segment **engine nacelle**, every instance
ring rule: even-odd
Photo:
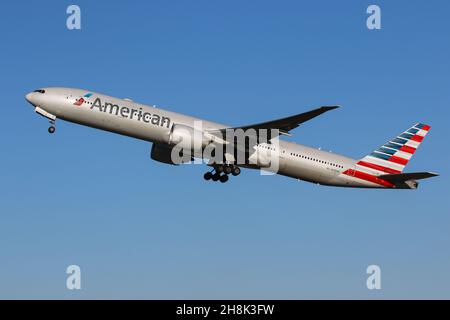
[[[212,140],[205,135],[203,131],[196,130],[192,127],[180,124],[174,124],[172,128],[171,133],[169,139],[169,144],[172,146],[178,145],[180,147],[184,149],[193,150],[199,151],[208,145]]]
[[[186,161],[183,161],[183,159],[182,155],[176,156],[177,157],[172,157],[172,149],[174,149],[170,146],[165,144],[153,143],[151,151],[151,159],[160,162],[173,165],[178,165],[183,163],[184,162],[188,162],[192,160],[192,158],[184,159]]]
[[[264,149],[258,149],[260,150],[255,150],[249,157],[249,162],[263,168],[272,167],[277,168],[280,164],[280,156],[278,152]]]

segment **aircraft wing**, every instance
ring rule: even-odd
[[[260,129],[278,129],[280,134],[289,135],[289,131],[293,130],[303,123],[312,119],[328,111],[338,108],[340,106],[322,106],[322,107],[306,112],[291,116],[279,119],[266,122],[249,125],[241,126],[242,127],[227,128],[216,130],[212,130],[208,132],[215,134],[221,133],[224,138],[226,130],[234,130],[241,129],[243,130],[254,129],[257,131]]]
[[[271,121],[238,127],[232,127],[228,128],[207,130],[208,133],[215,137],[214,142],[219,145],[232,144],[235,151],[243,152],[249,156],[255,152],[254,144],[262,142],[270,142],[270,140],[280,135],[290,135],[289,132],[299,126],[303,123],[316,117],[328,111],[338,108],[338,106],[323,106],[313,110],[295,115]],[[238,130],[242,130],[246,136],[253,136],[256,138],[246,142],[240,142],[236,144],[232,141],[227,141],[228,138],[226,134],[228,130],[234,131]],[[224,154],[225,158],[230,158],[230,154]],[[260,131],[260,129],[265,129],[264,131]]]

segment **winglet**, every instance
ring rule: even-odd
[[[328,111],[342,107],[339,105],[335,105],[337,106],[322,106],[321,109],[326,109],[324,110]]]

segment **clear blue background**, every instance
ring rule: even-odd
[[[289,298],[450,298],[449,117],[450,34],[448,1],[376,1],[382,8],[382,31],[369,31],[366,27],[368,1],[77,1],[82,11],[82,31],[66,30],[66,1],[18,1],[2,3],[0,65],[2,101],[0,180],[0,298]],[[439,172],[442,176],[424,181],[418,190],[357,190],[322,187],[280,176],[260,176],[258,171],[245,171],[225,185],[202,181],[206,166],[172,167],[149,160],[150,143],[59,121],[56,135],[47,134],[47,121],[35,114],[23,97],[28,91],[47,86],[79,87],[158,106],[231,125],[248,124],[298,113],[327,103],[344,106],[298,128],[289,140],[360,158],[419,120],[433,127],[406,170]],[[65,268],[72,263],[82,268],[82,291],[67,291]],[[382,291],[366,289],[366,268],[373,263],[382,268]]]

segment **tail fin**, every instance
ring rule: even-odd
[[[420,123],[418,123],[370,154],[361,159],[357,164],[362,169],[371,169],[371,171],[375,171],[377,175],[386,174],[400,174],[415,152],[430,129],[430,126]]]

